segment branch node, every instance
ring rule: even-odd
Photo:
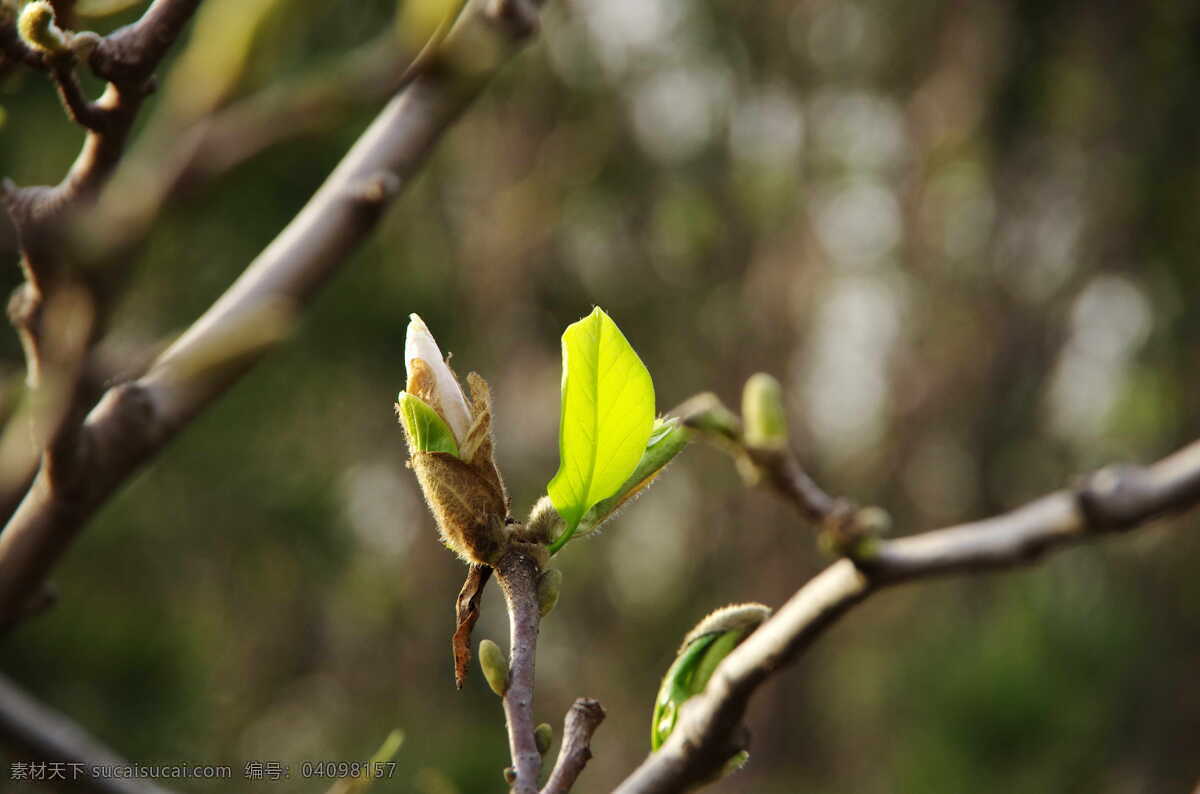
[[[537,7],[529,0],[490,0],[485,11],[489,17],[501,24],[513,38],[519,40],[536,34],[540,28],[540,22]]]
[[[1106,467],[1085,478],[1077,491],[1078,504],[1090,527],[1098,531],[1121,531],[1129,529],[1155,513],[1155,489],[1149,473],[1145,467],[1128,464],[1115,464]]]
[[[349,193],[353,199],[370,206],[380,206],[391,200],[400,190],[402,186],[400,178],[394,173],[390,171],[382,171],[363,180],[350,188]]]

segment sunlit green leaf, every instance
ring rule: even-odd
[[[585,513],[598,502],[615,494],[634,472],[645,451],[654,421],[654,393],[651,375],[609,315],[597,308],[587,317],[569,326],[562,336],[563,371],[560,428],[560,468],[546,490],[567,528],[550,548],[556,552],[574,532]]]
[[[407,434],[411,452],[445,452],[459,457],[459,452],[456,440],[448,425],[434,409],[419,398],[406,392],[400,392],[397,402],[399,413]]]

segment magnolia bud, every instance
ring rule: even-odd
[[[553,737],[553,728],[547,723],[541,723],[535,728],[534,733],[535,742],[539,753],[544,756],[549,750],[551,746]]]
[[[537,596],[540,616],[544,618],[553,610],[559,599],[561,584],[563,577],[562,572],[557,569],[546,569],[539,578],[537,585]]]
[[[473,373],[467,375],[473,398],[469,407],[457,379],[441,356],[441,352],[425,324],[415,313],[409,326],[406,342],[408,377],[405,391],[400,393],[396,407],[410,448],[412,465],[445,545],[471,564],[494,563],[509,542],[507,493],[494,461],[490,391],[485,380]]]
[[[488,638],[480,641],[478,657],[484,676],[492,690],[498,695],[502,697],[506,694],[509,683],[509,673],[508,664],[502,651],[496,643]]]
[[[763,449],[780,449],[786,446],[788,435],[782,388],[778,381],[767,373],[758,373],[748,379],[743,390],[742,413],[744,441],[749,447]]]

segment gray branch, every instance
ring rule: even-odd
[[[605,710],[596,699],[580,698],[573,703],[564,720],[563,739],[556,764],[541,794],[566,794],[570,792],[576,781],[591,757],[590,741],[595,731],[606,716]]]
[[[509,684],[503,699],[511,756],[516,777],[511,790],[513,794],[538,794],[538,777],[541,766],[541,757],[536,744],[532,711],[534,692],[534,669],[540,618],[537,597],[538,562],[516,549],[503,556],[495,568],[496,578],[503,591],[508,611],[510,626]]]
[[[855,560],[840,559],[807,583],[772,617],[719,665],[704,693],[684,703],[677,726],[666,744],[650,756],[615,790],[620,794],[663,794],[688,790],[710,779],[743,743],[739,731],[750,697],[760,685],[803,652],[821,633],[852,607],[883,586],[945,574],[1009,568],[1034,561],[1048,551],[1137,527],[1155,518],[1200,504],[1200,442],[1195,442],[1150,467],[1122,466],[1099,471],[1076,489],[1056,492],[1001,516],[890,541],[882,541]]]
[[[147,781],[90,775],[90,770],[98,766],[125,766],[129,764],[65,717],[32,699],[5,677],[0,676],[0,734],[9,746],[29,755],[15,760],[83,766],[77,777],[72,766],[64,771],[69,785],[74,789],[100,794],[170,794],[169,790]]]
[[[0,536],[0,626],[10,626],[87,521],[142,463],[154,455],[189,421],[229,387],[282,338],[289,322],[374,227],[383,209],[425,161],[438,139],[495,73],[513,55],[532,27],[522,5],[515,11],[506,2],[471,3],[432,65],[387,105],[305,207],[223,295],[139,379],[110,388],[87,416],[70,450],[52,460],[44,461],[28,493]]]

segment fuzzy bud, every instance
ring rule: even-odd
[[[757,373],[747,380],[743,391],[742,412],[744,442],[751,448],[776,450],[784,448],[787,444],[788,434],[787,422],[781,384],[772,376],[765,373]]]
[[[553,728],[547,723],[541,723],[534,729],[534,735],[536,744],[539,754],[545,756],[551,746],[553,738]]]
[[[549,496],[542,496],[535,504],[525,525],[525,536],[532,542],[547,544],[561,534],[565,528],[565,524],[555,508]]]
[[[480,641],[478,657],[484,676],[492,690],[498,695],[502,697],[506,694],[509,684],[509,668],[503,652],[495,642],[489,639],[484,639]]]
[[[546,569],[539,578],[537,585],[537,596],[540,616],[544,618],[553,610],[559,599],[563,575],[560,569]]]
[[[55,22],[55,13],[51,4],[45,0],[36,0],[24,6],[18,19],[18,32],[21,39],[32,48],[46,53],[59,54],[68,50],[67,38]]]

